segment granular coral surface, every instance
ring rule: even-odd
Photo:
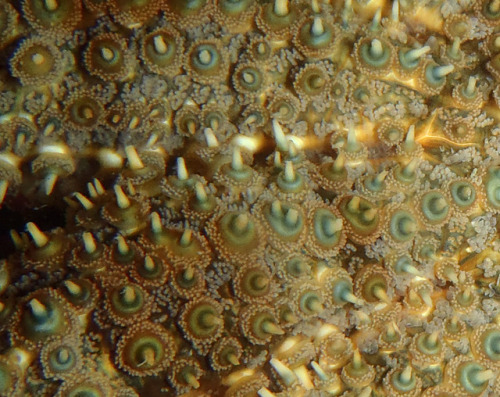
[[[497,225],[500,207],[500,0],[257,0],[1,0],[0,5],[0,303],[0,395],[9,397],[260,396],[462,397],[500,395],[500,244]]]

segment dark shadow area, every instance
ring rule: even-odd
[[[34,222],[43,231],[52,229],[57,227],[61,227],[65,225],[65,214],[60,208],[53,206],[42,206],[38,208],[18,208],[14,209],[6,206],[0,209],[0,259],[6,258],[15,251],[9,231],[13,229],[19,232],[25,231],[25,225],[29,222]]]

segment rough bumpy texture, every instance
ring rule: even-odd
[[[497,221],[500,213],[500,0],[345,0],[4,0],[0,2],[0,229],[9,232],[15,249],[9,250],[3,234],[0,268],[0,395],[10,397],[271,396],[499,396],[500,392],[500,244]]]

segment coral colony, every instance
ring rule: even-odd
[[[500,396],[500,242],[497,223],[500,207],[500,0],[1,0],[0,5],[0,221],[3,233],[0,266],[0,395],[8,397],[258,396],[429,397]]]

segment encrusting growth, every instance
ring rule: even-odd
[[[138,396],[221,397],[455,397],[500,395],[500,87],[500,0],[256,0],[0,0],[0,217],[0,395],[10,397],[134,397]]]

